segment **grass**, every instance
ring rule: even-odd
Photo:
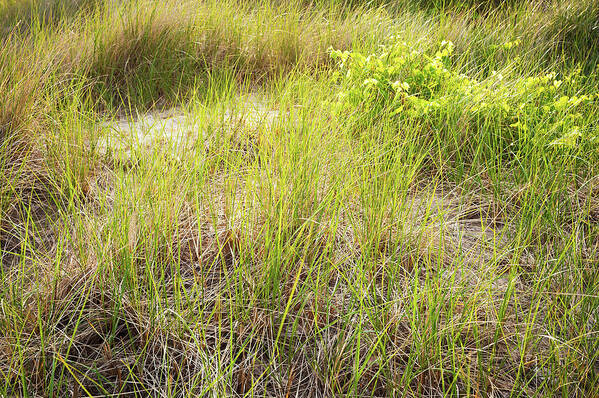
[[[484,3],[475,1],[408,1],[401,3],[222,1],[111,2],[0,1],[0,381],[0,396],[506,396],[599,396],[599,274],[598,83],[599,9],[593,1]],[[155,119],[166,111],[176,114],[176,128]]]

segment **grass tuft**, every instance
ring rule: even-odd
[[[0,396],[374,396],[598,396],[599,188],[597,39],[597,6],[590,0],[556,2],[411,1],[402,3],[337,1],[103,1],[32,1],[0,3],[0,380]]]

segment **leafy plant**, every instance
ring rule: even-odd
[[[559,79],[554,71],[513,81],[507,79],[500,73],[494,72],[480,81],[462,72],[452,64],[453,42],[443,41],[434,53],[418,49],[403,42],[382,46],[379,52],[367,55],[357,52],[331,50],[331,57],[338,62],[339,70],[335,73],[341,88],[335,106],[336,112],[354,116],[349,119],[359,123],[367,123],[388,118],[405,119],[419,119],[435,129],[446,130],[456,127],[471,126],[466,132],[474,133],[480,129],[481,124],[500,132],[504,145],[519,148],[531,141],[538,145],[574,147],[581,141],[595,140],[590,127],[589,108],[596,103],[597,96],[576,93],[577,81],[582,78],[580,68]],[[520,43],[516,40],[505,43],[510,49]],[[459,120],[460,126],[455,125]]]

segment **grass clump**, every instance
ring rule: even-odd
[[[0,396],[448,396],[592,396],[597,394],[599,348],[597,344],[599,227],[597,127],[597,78],[589,41],[593,3],[570,1],[569,6],[585,13],[560,19],[568,10],[521,4],[481,12],[473,2],[449,3],[441,9],[332,2],[105,2],[63,13],[23,30],[11,28],[0,51],[0,367]]]

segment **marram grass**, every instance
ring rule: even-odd
[[[599,395],[599,234],[598,27],[599,10],[593,1],[487,3],[450,1],[365,2],[119,1],[0,2],[0,384],[0,396],[97,396],[384,397],[461,396],[570,397]]]

